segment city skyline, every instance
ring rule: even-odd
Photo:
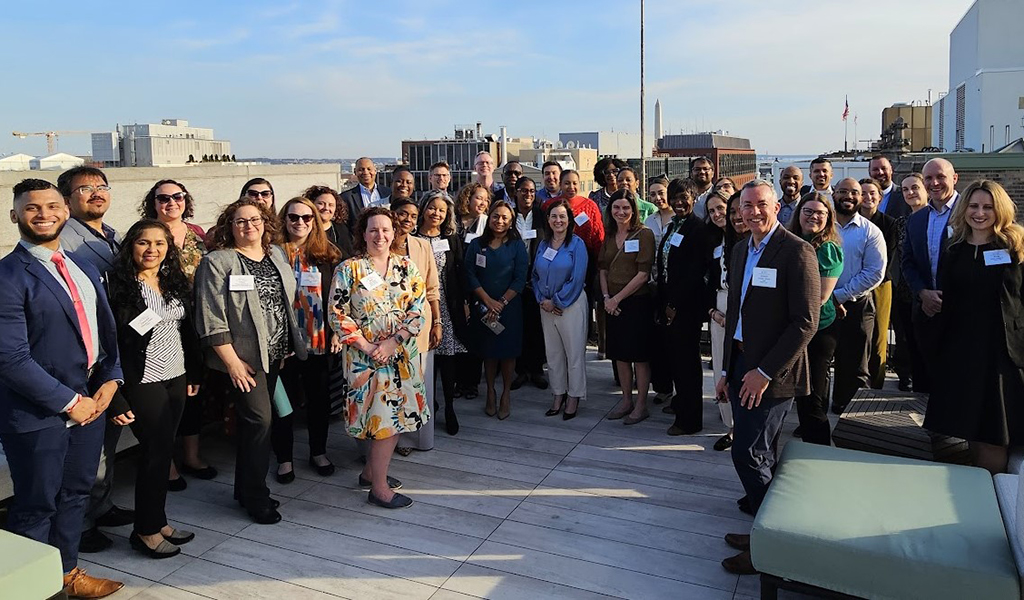
[[[473,6],[476,13],[455,2],[364,4],[345,2],[160,3],[124,7],[114,2],[82,4],[60,1],[48,4],[46,13],[24,3],[5,8],[8,33],[0,44],[8,56],[8,92],[0,100],[0,153],[46,154],[44,138],[14,139],[10,131],[111,130],[116,125],[178,117],[214,130],[241,157],[307,158],[399,155],[401,140],[451,136],[454,124],[482,122],[485,133],[507,125],[509,135],[555,138],[563,131],[639,131],[639,3],[548,4],[529,0],[510,5]],[[879,136],[881,109],[894,103],[925,100],[930,88],[933,103],[948,85],[949,33],[970,6],[970,0],[884,2],[869,0],[855,6],[796,0],[778,6],[749,0],[646,2],[646,46],[647,146],[654,145],[653,107],[661,99],[666,133],[720,129],[749,139],[760,154],[810,154],[843,148],[843,99],[850,100],[850,143]],[[89,154],[89,136],[62,136],[59,151]]]

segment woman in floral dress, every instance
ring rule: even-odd
[[[391,253],[395,225],[392,213],[383,207],[371,207],[361,213],[356,225],[355,237],[357,256],[344,262],[336,269],[331,298],[330,324],[345,347],[343,355],[349,386],[345,416],[348,434],[357,439],[371,439],[367,462],[360,476],[360,485],[369,485],[368,502],[386,508],[403,508],[412,504],[412,499],[392,491],[402,484],[386,474],[400,434],[417,430],[430,419],[430,411],[426,401],[416,338],[424,324],[426,297],[425,282],[411,259]]]

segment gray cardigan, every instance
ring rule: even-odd
[[[229,291],[230,275],[251,275],[235,249],[223,249],[211,252],[204,257],[195,274],[196,315],[195,322],[200,340],[206,351],[206,365],[220,371],[226,371],[224,364],[210,347],[220,345],[231,344],[239,358],[254,368],[261,367],[264,373],[269,372],[268,340],[269,336],[258,293],[255,289],[246,291]],[[286,297],[286,306],[291,308],[296,291],[295,276],[281,247],[271,246],[270,255],[281,277]],[[301,361],[306,359],[306,344],[298,328],[294,310],[287,310],[288,324],[294,353]]]

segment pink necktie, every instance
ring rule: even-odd
[[[75,309],[87,355],[89,368],[93,365],[95,359],[92,342],[92,335],[83,301],[67,267],[64,256],[59,252],[55,252],[51,258],[69,290]]]

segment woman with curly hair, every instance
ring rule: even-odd
[[[180,553],[179,546],[193,539],[194,533],[178,530],[168,525],[165,509],[168,481],[166,475],[171,464],[175,434],[186,403],[194,402],[203,373],[202,357],[192,318],[191,285],[182,268],[172,233],[166,225],[154,219],[143,219],[130,228],[115,259],[116,267],[108,273],[110,302],[118,324],[118,345],[124,377],[124,395],[115,395],[110,414],[118,425],[130,424],[141,449],[135,488],[135,526],[129,538],[132,547],[151,558],[166,558]]]
[[[280,374],[291,398],[305,397],[309,450],[309,465],[321,476],[331,476],[336,469],[326,455],[330,405],[328,396],[330,355],[340,351],[341,345],[326,325],[325,307],[329,306],[328,296],[335,267],[340,263],[343,256],[340,250],[328,241],[315,205],[305,197],[295,197],[285,203],[279,214],[279,220],[283,225],[282,246],[292,267],[291,272],[295,279],[296,291],[290,305],[295,314],[307,353],[306,361],[287,360]],[[273,449],[279,464],[277,479],[282,484],[292,483],[295,477],[293,465],[293,414],[285,416],[274,415],[271,432]]]
[[[339,249],[346,257],[354,254],[351,232],[347,224],[349,217],[349,209],[347,203],[341,200],[339,193],[335,190],[329,187],[321,185],[314,185],[303,191],[302,196],[313,203],[319,212],[327,240]]]
[[[384,207],[369,207],[359,214],[355,230],[356,256],[342,263],[335,272],[329,316],[331,326],[343,346],[344,370],[349,380],[345,417],[348,434],[358,440],[370,440],[367,461],[359,477],[359,486],[368,489],[367,503],[391,509],[409,507],[413,500],[392,490],[401,488],[401,482],[388,476],[389,464],[401,434],[419,430],[431,417],[422,378],[417,337],[425,324],[426,284],[412,259],[392,252],[396,224],[392,213]]]
[[[240,199],[225,208],[218,219],[214,234],[216,249],[205,257],[197,270],[195,282],[197,332],[207,352],[207,364],[232,392],[238,423],[238,442],[235,477],[235,497],[257,523],[268,524],[281,521],[276,502],[270,498],[266,480],[270,457],[271,398],[275,386],[281,361],[292,352],[301,360],[306,358],[306,345],[291,307],[296,291],[295,277],[284,251],[271,243],[277,231],[274,215],[258,200]]]
[[[490,192],[481,184],[473,182],[463,187],[458,193],[455,204],[459,233],[467,244],[475,238],[483,234],[486,224],[491,201]]]

